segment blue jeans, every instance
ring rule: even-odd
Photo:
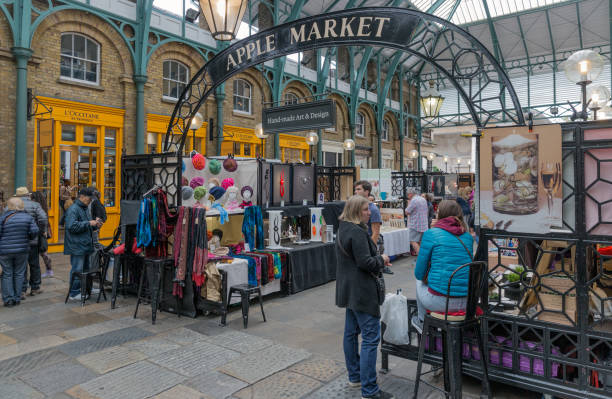
[[[89,263],[90,255],[70,255],[70,259],[71,267],[70,276],[71,278],[73,273],[80,273],[84,270],[89,270]],[[80,295],[81,291],[81,282],[78,276],[73,282],[72,286],[70,289],[70,296]]]
[[[377,375],[376,368],[377,351],[380,340],[380,319],[369,314],[351,310],[347,308],[346,313],[344,336],[343,345],[347,370],[350,382],[361,382],[361,386],[362,396],[367,397],[376,394],[379,390],[376,380]],[[360,333],[362,337],[361,352],[359,352],[358,343],[358,337]]]
[[[16,254],[9,254],[0,256],[0,264],[2,265],[3,271],[1,282],[2,294],[3,303],[6,303],[11,300],[15,301],[16,303],[20,302],[21,296],[21,288],[24,282],[26,269],[27,268],[28,252]]]
[[[437,296],[428,291],[429,287],[421,280],[416,280],[416,289],[417,299],[418,315],[419,321],[423,322],[427,310],[437,312],[444,312],[446,308],[446,304],[447,296]],[[465,310],[467,302],[467,297],[458,297],[456,298],[449,298],[449,303],[448,308],[449,312],[455,312]]]
[[[25,293],[28,287],[28,281],[31,289],[36,290],[40,289],[41,283],[41,274],[39,254],[38,245],[31,245],[29,253],[27,263],[29,266],[29,280],[28,277],[28,272],[27,268],[26,268],[22,291]]]

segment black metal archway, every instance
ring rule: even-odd
[[[493,118],[509,120],[517,124],[524,125],[524,118],[518,98],[505,71],[486,47],[476,38],[460,27],[433,15],[409,9],[384,7],[373,7],[346,10],[310,17],[286,23],[258,33],[235,43],[215,56],[195,74],[181,95],[181,99],[175,106],[164,141],[163,151],[175,150],[181,152],[188,134],[191,120],[209,95],[220,85],[232,76],[246,69],[269,60],[297,52],[326,47],[360,45],[386,47],[407,52],[432,65],[453,83],[469,110],[476,126],[482,128]],[[183,135],[172,134],[177,128]],[[511,107],[506,106],[507,99],[511,101]]]

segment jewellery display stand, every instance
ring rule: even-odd
[[[268,211],[269,217],[269,246],[266,248],[273,249],[278,249],[282,248],[280,244],[281,244],[281,238],[282,216],[282,211]]]
[[[322,213],[323,207],[311,207],[310,210],[311,233],[311,237],[310,242],[322,242]]]

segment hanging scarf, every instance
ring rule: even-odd
[[[212,206],[213,209],[217,209],[219,211],[220,215],[220,224],[223,225],[228,219],[228,212],[218,203],[214,203]]]
[[[206,273],[206,265],[208,261],[207,238],[206,210],[202,208],[194,208],[195,221],[194,226],[194,239],[195,237],[194,245],[194,258],[192,275],[192,279],[195,283],[197,287],[201,287],[204,283],[206,278],[205,271]]]
[[[150,228],[149,219],[150,199],[144,198],[140,204],[140,208],[138,217],[137,228],[137,247],[146,247],[150,244],[151,240],[151,232]]]
[[[260,206],[251,206],[246,208],[245,208],[242,228],[242,232],[251,250],[259,249],[263,249],[263,243],[264,239],[263,230],[263,219]]]
[[[258,285],[257,276],[257,267],[255,259],[251,257],[243,255],[233,255],[234,258],[244,259],[247,260],[248,264],[248,284],[252,286],[256,286]]]
[[[187,264],[188,244],[189,240],[188,239],[190,216],[189,208],[181,207],[180,212],[182,213],[177,223],[181,223],[180,230],[180,235],[175,236],[175,244],[178,240],[180,247],[180,251],[178,251],[178,262],[176,262],[176,277],[173,288],[173,295],[183,297],[183,289],[186,273]]]
[[[252,202],[253,201],[247,201],[243,200],[241,204],[240,203],[239,207],[244,209],[245,208],[249,207],[253,205]]]

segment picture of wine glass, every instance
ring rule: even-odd
[[[547,162],[543,162],[540,171],[540,178],[543,186],[547,192],[548,207],[549,213],[549,217],[552,216],[553,198],[560,186],[562,177],[561,174],[561,168],[560,163]]]

